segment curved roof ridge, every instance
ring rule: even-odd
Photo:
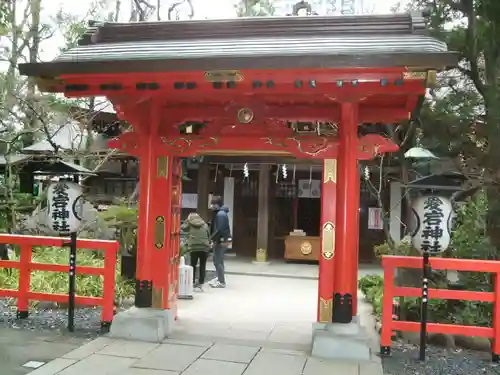
[[[296,17],[258,17],[212,20],[153,21],[149,22],[133,22],[123,23],[90,21],[88,30],[77,44],[82,45],[115,43],[124,42],[141,42],[157,40],[181,40],[215,38],[217,39],[255,37],[296,35],[295,36],[315,35],[330,36],[342,34],[420,34],[425,33],[425,20],[422,15],[405,14],[348,16],[318,16]]]

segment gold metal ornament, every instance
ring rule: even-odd
[[[312,253],[312,245],[309,241],[305,241],[301,243],[300,250],[303,255],[308,255]]]
[[[320,298],[319,305],[320,303],[319,310],[319,317],[320,323],[328,323],[330,322],[332,318],[333,308],[333,303],[332,299],[326,299]]]
[[[165,218],[162,216],[157,216],[155,220],[154,234],[155,246],[158,250],[159,249],[163,248],[165,241]]]
[[[325,184],[328,183],[336,183],[337,171],[337,160],[335,159],[326,159],[324,160],[323,173],[324,177],[323,181]]]
[[[334,256],[335,252],[335,225],[331,222],[327,222],[323,224],[322,233],[322,254],[323,258],[327,260],[331,260]]]

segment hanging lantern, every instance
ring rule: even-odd
[[[83,194],[82,187],[76,183],[64,181],[60,181],[51,184],[48,189],[47,198],[47,206],[50,227],[53,231],[63,235],[66,235],[70,233],[77,232],[81,224],[83,213]]]
[[[439,254],[443,252],[448,248],[451,238],[451,232],[453,208],[449,199],[441,196],[430,196],[418,197],[412,204],[412,212],[414,216],[415,224],[415,229],[412,234],[412,243],[414,247],[422,253],[431,255],[435,254]]]
[[[249,172],[248,165],[246,162],[244,165],[243,172],[244,178],[249,178]]]

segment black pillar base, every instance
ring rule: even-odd
[[[16,315],[17,319],[25,319],[29,317],[29,312],[27,311],[17,311]]]
[[[152,307],[152,294],[153,296],[152,289],[153,291],[152,281],[140,280],[136,280],[135,306],[139,308],[147,308]]]
[[[353,315],[352,296],[351,294],[344,294],[336,293],[334,296],[333,306],[333,310],[332,323],[343,323],[347,324],[352,322]]]
[[[492,353],[492,362],[496,363],[500,363],[500,354]]]
[[[391,354],[391,348],[387,346],[381,346],[380,349],[380,353],[382,357],[389,357]]]
[[[101,322],[101,328],[100,332],[103,334],[109,333],[110,332],[111,322],[103,322],[105,321]]]

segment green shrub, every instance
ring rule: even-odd
[[[382,311],[383,289],[383,277],[376,275],[367,275],[358,280],[358,286],[365,296],[366,299],[373,307],[375,315],[380,317]]]
[[[374,246],[374,252],[377,258],[380,258],[385,255],[396,255],[407,256],[411,255],[414,251],[412,248],[410,236],[406,236],[401,240],[399,244],[393,244],[392,246],[387,242],[382,243],[384,244]]]
[[[56,272],[34,271],[31,274],[31,280],[30,285],[31,291],[57,294],[55,293],[66,294],[68,291],[68,274],[63,272]],[[60,264],[67,265],[69,257],[69,249],[63,248],[50,247],[48,248],[35,248],[33,252],[33,261],[39,263]],[[99,297],[103,295],[103,276],[77,275],[76,276],[76,291],[78,295]],[[135,289],[131,282],[123,279],[120,275],[119,261],[115,268],[115,300],[120,301],[123,299],[134,295]],[[102,256],[98,256],[92,251],[77,249],[77,266],[103,267],[104,263]],[[18,284],[19,270],[0,269],[0,288],[7,289],[18,289]],[[37,305],[37,301],[33,301],[33,305]]]
[[[358,285],[359,289],[366,295],[364,296],[368,296],[368,294],[372,289],[377,288],[383,287],[383,279],[381,276],[375,275],[367,275],[358,280]]]

